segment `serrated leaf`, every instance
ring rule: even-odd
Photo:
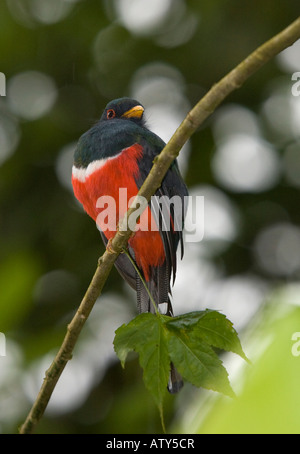
[[[169,353],[172,361],[184,378],[196,386],[217,391],[232,397],[234,394],[230,385],[227,372],[223,366],[221,361],[213,350],[209,346],[206,342],[200,339],[196,329],[190,329],[187,331],[179,330],[173,326],[168,332],[167,340]]]
[[[122,325],[116,332],[114,343],[115,350],[123,365],[128,353],[133,350],[139,354],[139,360],[140,364],[143,369],[143,377],[145,385],[152,394],[159,408],[161,409],[164,396],[166,392],[170,368],[170,361],[167,349],[167,345],[161,317],[156,316],[150,313],[145,313],[139,315],[126,325]]]
[[[133,350],[139,354],[139,361],[143,371],[144,384],[152,394],[162,414],[162,405],[168,382],[170,367],[170,362],[172,362],[185,379],[196,386],[214,390],[230,396],[234,396],[229,381],[227,372],[218,356],[212,347],[234,352],[247,359],[243,352],[240,342],[231,322],[222,314],[215,310],[194,311],[177,317],[172,317],[147,313],[141,314],[126,325],[122,325],[116,332],[114,343],[115,350],[123,365],[129,352]]]
[[[217,311],[208,309],[204,311],[196,311],[173,318],[167,323],[180,330],[185,329],[195,329],[201,339],[202,339],[208,344],[212,346],[226,351],[230,351],[237,354],[247,361],[248,360],[242,349],[240,341],[231,321],[227,319],[225,315]]]

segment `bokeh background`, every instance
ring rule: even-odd
[[[299,0],[212,0],[2,0],[0,4],[0,70],[5,76],[5,96],[0,96],[0,332],[5,335],[6,345],[1,344],[0,359],[0,433],[15,433],[27,414],[70,321],[90,281],[103,247],[93,222],[82,210],[73,197],[70,181],[73,150],[78,139],[99,117],[107,102],[115,97],[128,96],[136,98],[145,106],[149,127],[167,141],[190,109],[210,87],[258,46],[285,27],[299,15]],[[179,162],[191,194],[205,196],[204,240],[186,244],[184,261],[180,263],[173,294],[175,314],[208,308],[221,310],[232,320],[252,365],[231,354],[221,355],[238,398],[230,399],[186,384],[180,395],[166,398],[165,417],[168,430],[175,433],[288,433],[300,431],[300,360],[297,341],[300,337],[300,98],[291,76],[300,70],[300,40],[261,69],[240,89],[231,95],[182,150]],[[73,358],[64,371],[37,433],[159,433],[161,428],[157,409],[143,384],[141,370],[134,356],[122,370],[112,346],[115,329],[135,316],[135,297],[114,270],[82,333]]]

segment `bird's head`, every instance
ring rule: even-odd
[[[108,103],[100,119],[100,122],[104,122],[114,120],[130,120],[138,124],[143,126],[144,124],[143,113],[144,115],[144,107],[138,102],[130,98],[119,98]]]
[[[95,160],[103,159],[117,155],[122,150],[140,142],[142,137],[156,142],[159,138],[153,139],[155,135],[146,128],[145,121],[143,117],[144,111],[144,107],[138,102],[130,98],[119,98],[108,103],[99,121],[90,129],[80,137],[75,153],[74,158],[75,166],[79,167],[85,167]]]

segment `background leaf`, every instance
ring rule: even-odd
[[[255,329],[249,333],[248,346],[255,355],[253,363],[250,367],[243,362],[235,369],[237,374],[233,374],[232,381],[237,384],[239,391],[236,399],[227,399],[223,396],[215,394],[205,395],[199,393],[196,399],[187,407],[182,420],[183,424],[177,429],[181,433],[228,434],[299,434],[300,408],[299,378],[300,374],[300,356],[294,356],[292,348],[295,343],[292,339],[292,333],[299,332],[300,320],[300,308],[285,301],[278,302],[273,296],[272,301],[272,311],[266,311]],[[203,419],[203,406],[208,410]]]
[[[17,253],[11,255],[0,262],[0,290],[1,294],[0,303],[0,331],[5,332],[10,329],[17,323],[20,323],[32,306],[32,291],[37,278],[41,270],[40,264],[35,255],[28,251],[19,250]]]

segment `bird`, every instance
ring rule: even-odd
[[[155,158],[165,146],[165,142],[147,127],[143,105],[134,99],[124,97],[113,100],[107,104],[99,120],[79,138],[74,154],[74,160],[72,170],[72,182],[74,194],[88,215],[95,221],[105,245],[114,237],[118,228],[118,223],[127,212],[129,201],[135,197],[151,169]],[[183,237],[183,229],[188,191],[179,170],[177,160],[174,160],[163,179],[161,184],[139,218],[139,228],[136,228],[128,242],[128,252],[130,258],[125,254],[120,254],[115,262],[115,266],[122,277],[136,292],[138,313],[148,312],[156,313],[151,298],[158,308],[164,308],[165,315],[174,316],[171,301],[171,280],[174,286],[177,267],[177,250],[180,243],[181,260],[184,254]],[[169,382],[167,387],[170,393],[177,393],[183,386],[182,377],[171,362]],[[175,197],[179,204],[179,209],[175,210],[173,205],[167,203]]]

